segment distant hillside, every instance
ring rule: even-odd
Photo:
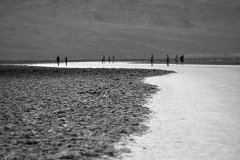
[[[171,56],[184,53],[190,57],[229,57],[240,56],[240,0],[0,0],[0,60],[41,59],[53,59],[58,55],[62,56],[66,55],[73,59],[95,59],[104,54],[121,58],[147,58],[152,52],[157,57],[164,57],[167,53]]]

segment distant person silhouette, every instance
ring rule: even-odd
[[[170,57],[168,55],[166,56],[167,66],[169,66]]]
[[[179,56],[177,54],[175,58],[176,66],[178,64]]]
[[[67,65],[68,59],[65,55],[65,61],[67,67]]]
[[[108,57],[109,64],[111,61],[111,60],[109,56]]]
[[[105,56],[103,54],[102,59],[102,63],[105,63]]]
[[[112,63],[114,63],[115,59],[114,55],[112,58]]]
[[[180,60],[183,65],[184,63],[184,55],[183,53],[180,57]]]
[[[152,53],[150,60],[151,64],[151,66],[153,66],[154,58]]]
[[[56,58],[58,66],[59,66],[60,61],[60,57],[58,55],[57,58]]]

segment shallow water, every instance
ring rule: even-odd
[[[240,66],[225,66],[203,65],[171,65],[168,67],[162,64],[157,64],[152,67],[148,64],[112,63],[101,64],[97,62],[68,63],[69,68],[123,68],[135,68],[158,69],[172,70],[178,72],[169,75],[157,77],[152,77],[145,79],[146,83],[158,85],[161,91],[154,95],[146,105],[154,111],[153,117],[146,123],[150,127],[148,133],[142,136],[131,136],[135,140],[130,142],[125,146],[118,146],[116,147],[130,148],[132,152],[123,154],[122,159],[129,159],[144,160],[149,159],[153,160],[166,159],[181,159],[185,160],[200,159],[218,159],[234,160],[240,158],[240,83]],[[56,67],[56,64],[37,64],[37,66],[41,66]],[[64,63],[59,66],[64,68]]]

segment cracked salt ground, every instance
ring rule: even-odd
[[[154,160],[165,159],[190,159],[218,159],[235,160],[240,157],[240,110],[239,106],[240,92],[240,67],[206,67],[202,66],[190,68],[190,66],[186,66],[179,68],[170,68],[180,73],[157,77],[148,78],[146,82],[151,84],[158,85],[161,89],[149,102],[148,106],[155,112],[154,116],[148,123],[150,132],[142,137],[134,136],[135,142],[125,146],[131,149],[132,153],[124,155],[122,159],[132,159],[141,160],[150,159]]]
[[[154,112],[153,116],[147,123],[149,127],[149,131],[142,136],[132,136],[133,141],[128,141],[128,144],[122,146],[116,145],[116,147],[122,148],[123,152],[122,159],[150,160],[169,159],[175,159],[194,160],[198,159],[237,160],[240,156],[240,109],[239,105],[240,99],[240,66],[232,66],[182,65],[166,67],[165,65],[155,65],[152,67],[147,64],[139,64],[117,63],[108,65],[104,65],[97,63],[76,63],[69,67],[79,68],[90,66],[96,68],[102,67],[131,68],[145,68],[166,69],[176,71],[177,73],[164,76],[147,78],[146,83],[158,85],[161,90],[149,100],[147,106]],[[129,154],[126,148],[131,149]]]

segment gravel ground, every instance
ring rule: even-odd
[[[69,69],[16,66],[0,66],[0,159],[96,159],[117,156],[118,152],[113,145],[123,137],[135,133],[143,133],[148,128],[141,123],[148,117],[150,110],[143,106],[147,99],[158,90],[157,87],[143,82],[143,78],[171,73],[167,71],[157,70],[131,69]]]

